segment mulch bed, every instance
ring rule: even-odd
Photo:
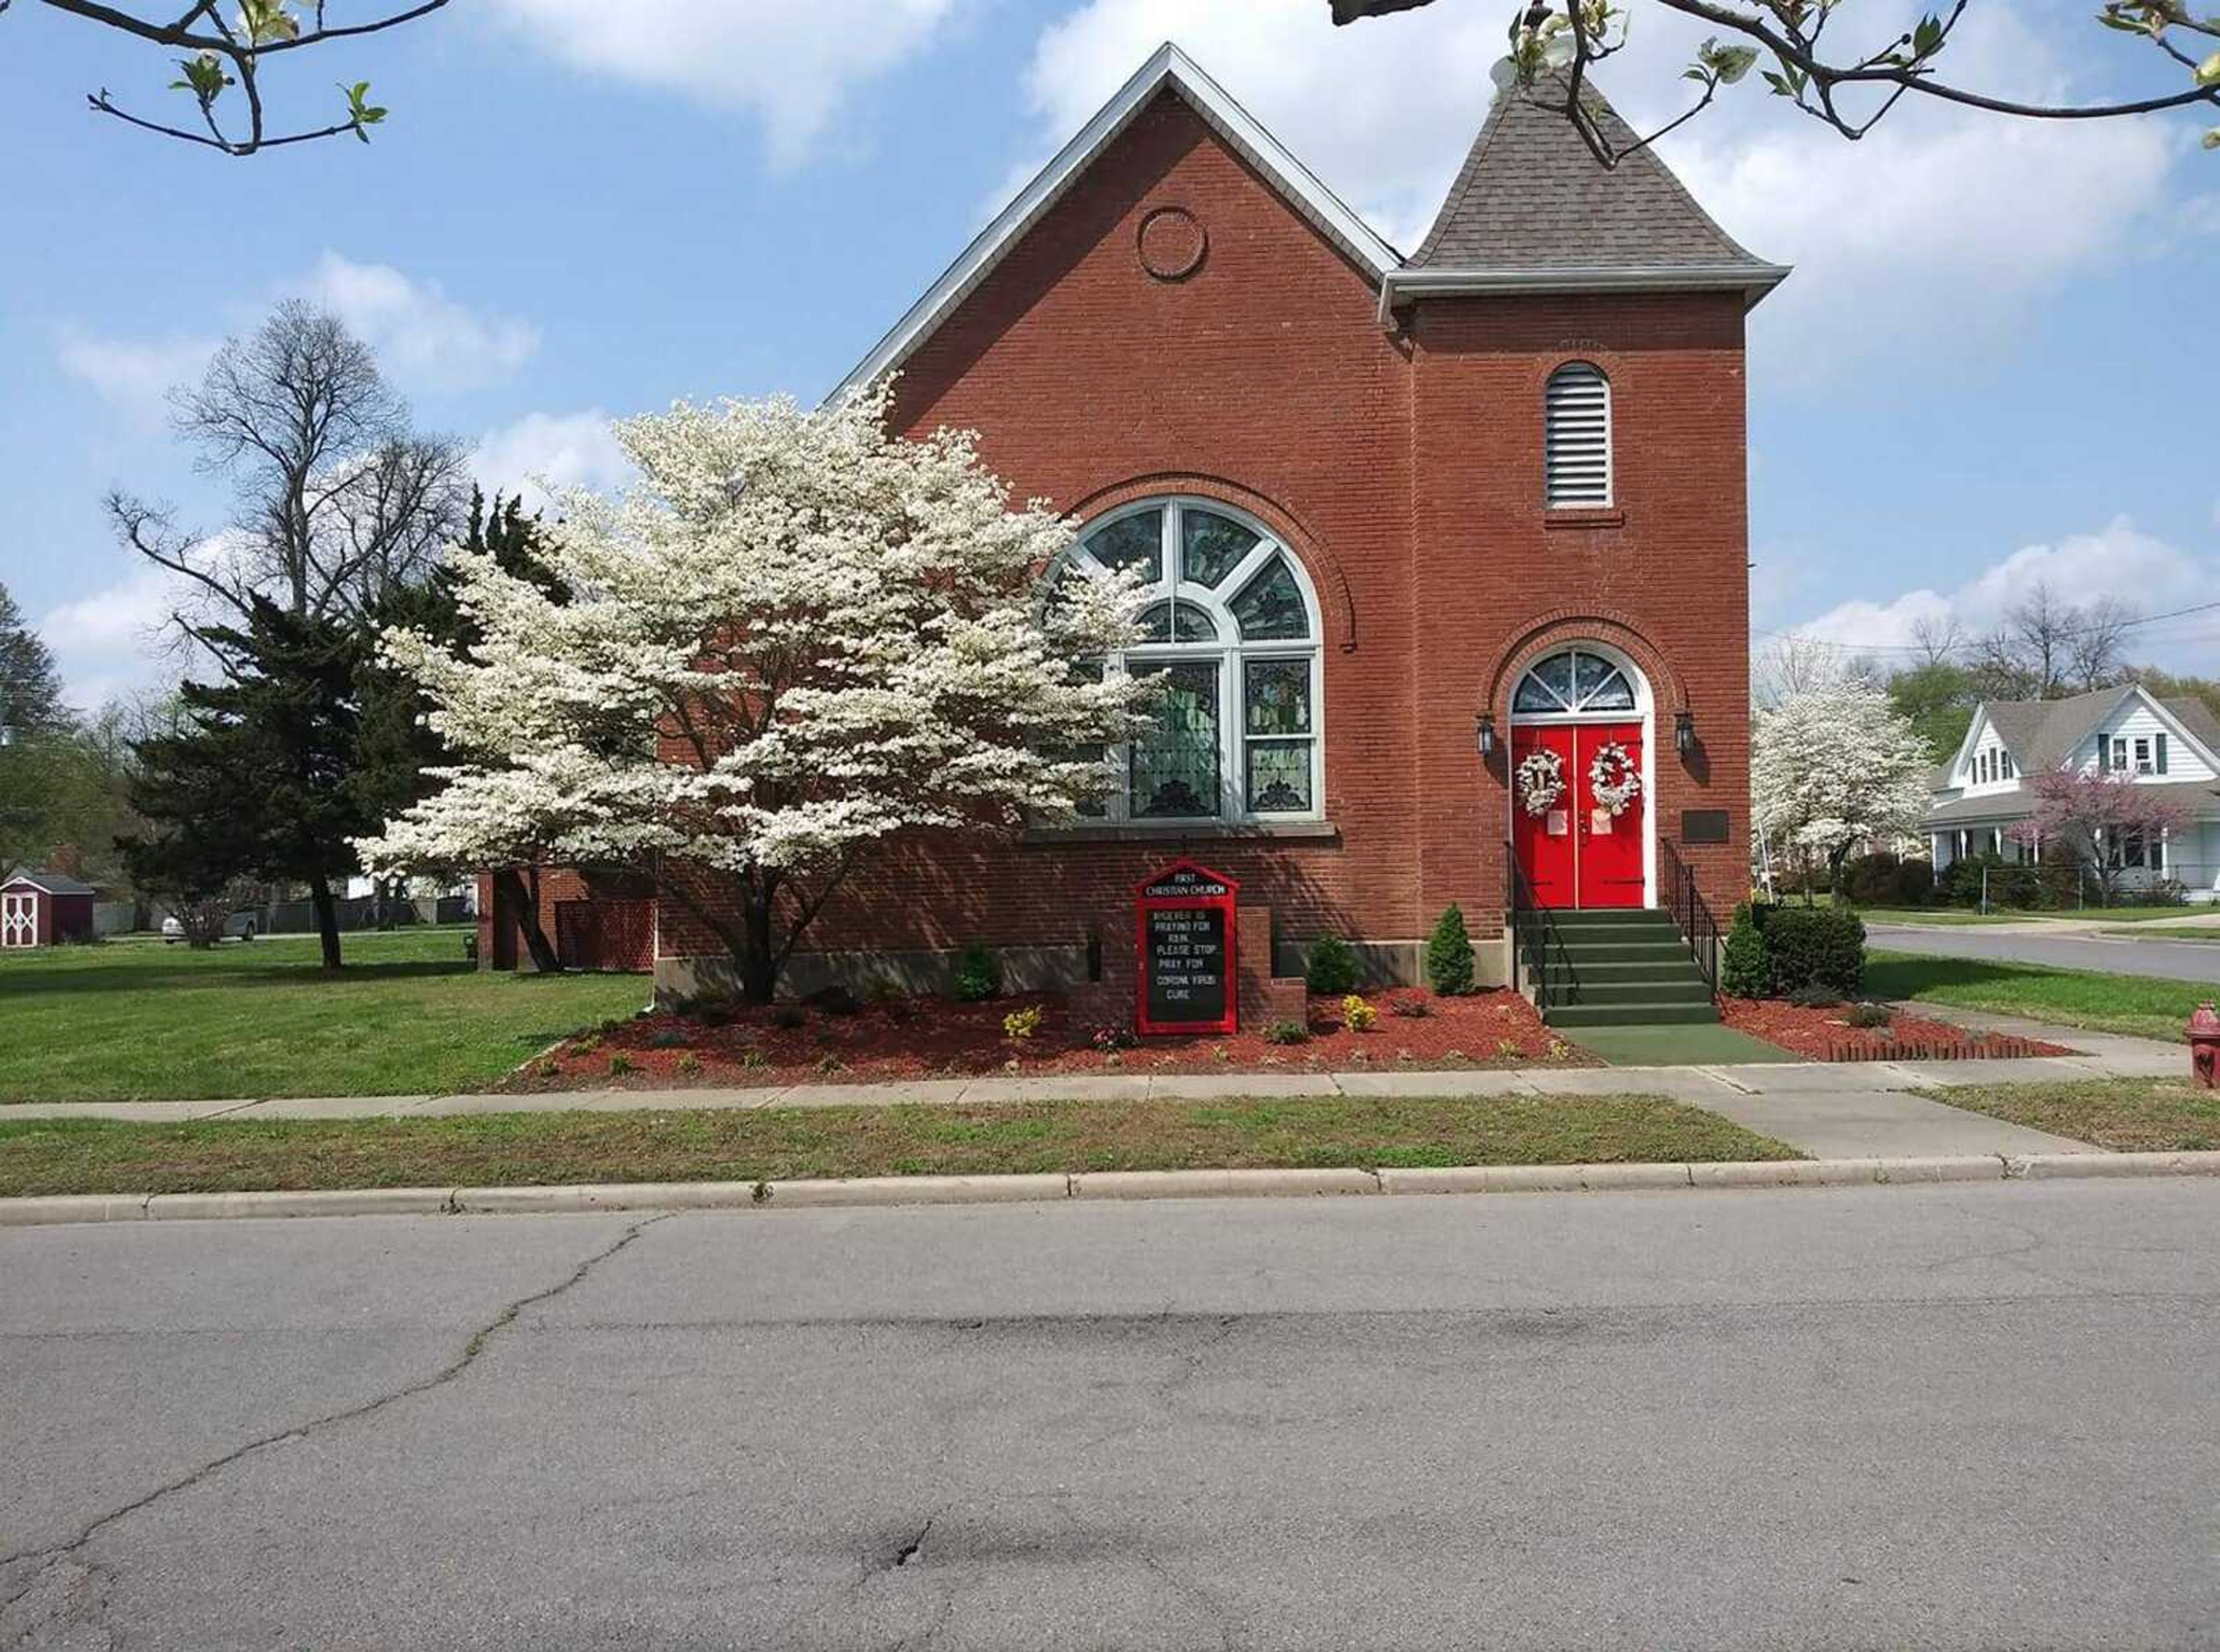
[[[501,1087],[507,1093],[537,1093],[592,1088],[770,1087],[813,1082],[863,1082],[988,1075],[1311,1072],[1374,1068],[1399,1070],[1595,1065],[1594,1059],[1554,1034],[1524,997],[1506,990],[1444,999],[1412,988],[1369,994],[1379,1017],[1373,1029],[1358,1033],[1344,1025],[1340,998],[1311,999],[1308,1042],[1275,1045],[1251,1027],[1233,1037],[1154,1038],[1125,1048],[1106,1047],[1051,994],[1015,995],[976,1005],[921,998],[864,1004],[846,1014],[799,1006],[739,1007],[706,1018],[657,1012],[568,1040],[555,1053],[526,1064]],[[1006,1035],[1004,1018],[1036,1007],[1041,1024],[1029,1038]]]
[[[1848,1006],[1831,1008],[1807,1007],[1777,1000],[1755,1001],[1720,999],[1721,1017],[1727,1025],[1808,1058],[1819,1061],[1976,1059],[2072,1055],[2076,1052],[2067,1047],[2016,1036],[1976,1032],[1896,1008],[1888,1028],[1854,1028],[1844,1019]]]

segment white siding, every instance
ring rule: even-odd
[[[2108,743],[2124,739],[2127,742],[2128,772],[2136,773],[2136,741],[2146,741],[2154,768],[2141,778],[2171,783],[2214,780],[2214,770],[2198,757],[2181,735],[2140,701],[2130,701],[2105,725],[2098,736]],[[2097,740],[2086,740],[2074,754],[2075,765],[2086,770],[2098,765]],[[2161,732],[2167,736],[2168,770],[2161,776],[2155,771],[2157,738]]]

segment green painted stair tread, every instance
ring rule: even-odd
[[[1543,1014],[1549,1025],[1567,1027],[1600,1025],[1655,1025],[1718,1022],[1717,1007],[1707,1000],[1685,1002],[1587,1003],[1554,1005]]]
[[[1638,1004],[1654,1002],[1712,1002],[1712,994],[1707,983],[1692,971],[1686,978],[1619,982],[1595,981],[1583,975],[1572,998],[1578,1004]]]
[[[1580,1027],[1570,1041],[1613,1067],[1728,1063],[1793,1063],[1802,1058],[1724,1025],[1600,1025]]]

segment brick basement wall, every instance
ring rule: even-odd
[[[1474,747],[1476,714],[1492,707],[1508,746],[1509,698],[1520,669],[1552,645],[1587,638],[1613,644],[1642,664],[1656,697],[1656,826],[1676,839],[1684,810],[1725,810],[1729,842],[1686,853],[1723,918],[1747,885],[1748,698],[1743,307],[1730,294],[1431,299],[1404,311],[1393,334],[1376,325],[1375,286],[1172,93],[1155,102],[910,359],[900,381],[895,419],[903,431],[976,428],[984,460],[1014,488],[1083,519],[1135,497],[1176,492],[1225,500],[1263,520],[1303,561],[1324,607],[1325,806],[1334,836],[1300,842],[1195,831],[1182,837],[1037,845],[998,835],[918,836],[895,845],[820,916],[808,944],[825,950],[1084,944],[1092,932],[1129,950],[1132,887],[1183,851],[1239,882],[1242,906],[1269,905],[1283,945],[1331,932],[1384,943],[1421,939],[1451,900],[1462,903],[1485,960],[1500,928],[1510,801],[1505,758],[1483,767]],[[1555,514],[1543,510],[1543,383],[1571,358],[1597,362],[1612,378],[1618,503],[1609,513]],[[1142,220],[1167,205],[1192,213],[1208,238],[1200,267],[1177,281],[1151,276],[1138,252]],[[667,901],[659,921],[664,957],[720,951],[702,925]],[[1672,748],[1673,712],[1693,710],[1702,745],[1685,763]]]

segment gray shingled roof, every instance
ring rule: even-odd
[[[1747,267],[1755,272],[1772,269],[1725,234],[1649,147],[1624,154],[1613,169],[1599,163],[1567,117],[1533,101],[1550,90],[1539,86],[1530,93],[1516,88],[1499,95],[1429,234],[1412,260],[1412,268],[1519,271],[1575,268]],[[1638,140],[1589,81],[1583,83],[1583,98],[1614,149]]]
[[[59,873],[19,867],[0,883],[27,882],[49,895],[93,895],[97,893],[93,887]]]
[[[2192,696],[2162,700],[2159,702],[2175,716],[2189,732],[2217,756],[2220,756],[2220,718],[2201,700]]]
[[[2136,690],[2133,685],[2121,685],[2054,701],[1987,701],[1983,708],[2023,773],[2035,773],[2060,766],[2089,733]],[[2189,698],[2158,701],[2201,743],[2220,756],[2220,723],[2200,701]]]
[[[2006,822],[2026,819],[2035,811],[2032,794],[2022,789],[1951,800],[1931,808],[1925,818],[1928,826],[1936,827],[1974,822]],[[2141,783],[2136,795],[2148,793],[2182,805],[2200,819],[2220,818],[2220,785],[2209,782]]]

